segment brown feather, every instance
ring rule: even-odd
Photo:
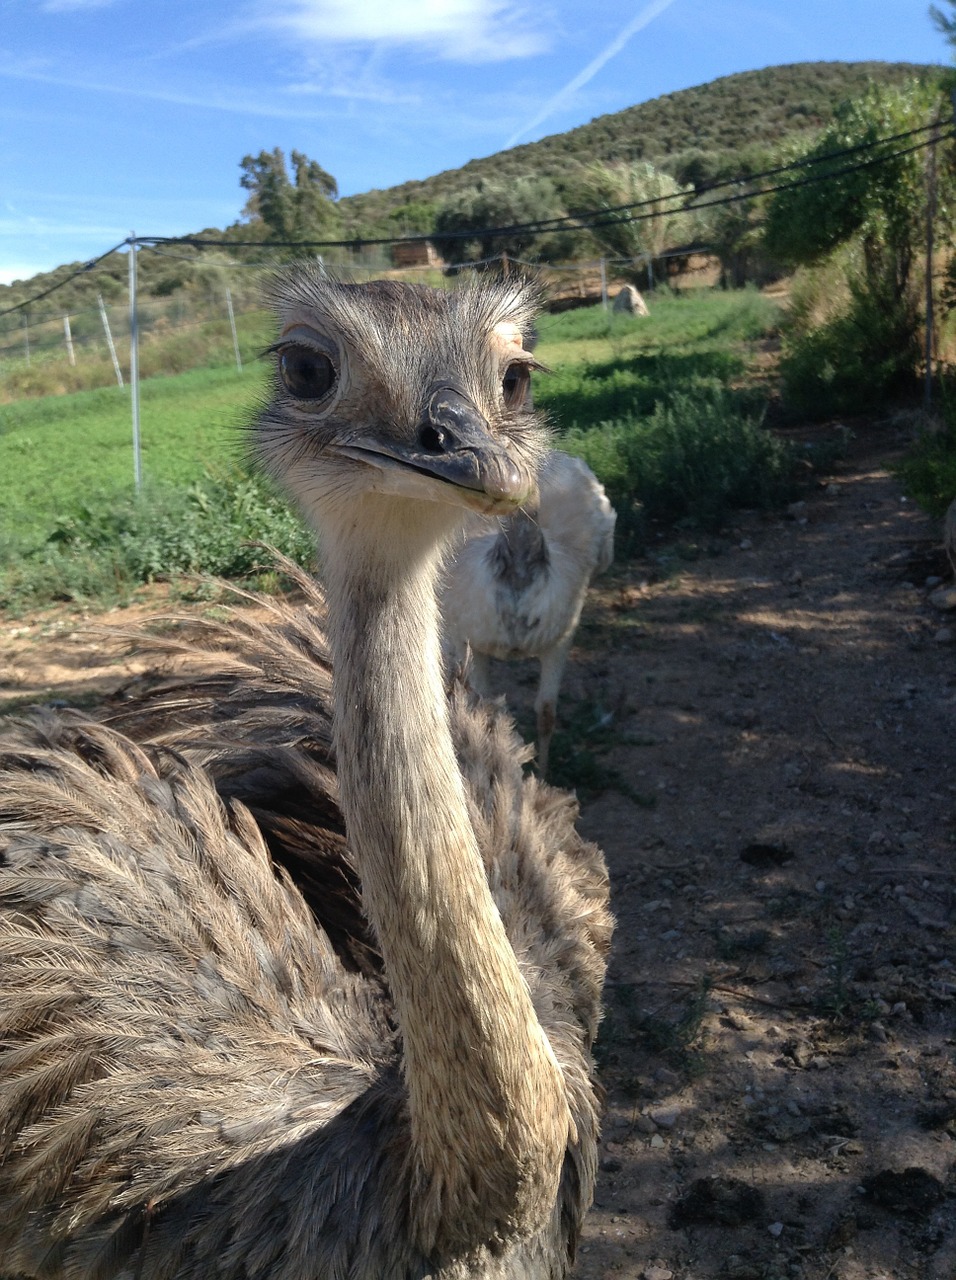
[[[457,686],[450,692],[449,723],[464,786],[465,814],[511,959],[557,1068],[568,1119],[552,1199],[542,1219],[520,1229],[482,1203],[491,1192],[474,1169],[472,1221],[442,1222],[434,1184],[423,1183],[404,1032],[399,1036],[390,973],[366,915],[357,863],[344,832],[332,739],[330,662],[322,632],[323,602],[315,584],[300,574],[301,606],[262,601],[270,620],[256,623],[240,610],[201,629],[204,667],[116,710],[108,726],[72,713],[42,713],[0,737],[0,1256],[6,1275],[69,1280],[152,1280],[370,1278],[560,1277],[566,1275],[596,1174],[597,1101],[590,1056],[610,931],[606,872],[599,851],[576,836],[574,800],[523,775],[527,754],[506,717],[475,703]],[[444,313],[445,301],[389,289],[378,298],[393,321]],[[491,291],[476,302],[472,321],[491,324],[508,298]],[[419,1006],[455,994],[424,973]],[[438,1206],[431,1246],[423,1243],[429,1221],[416,1197]],[[352,323],[364,304],[359,294],[343,303],[342,323]],[[451,1195],[461,1156],[447,1151]],[[462,1138],[477,1119],[466,1110],[460,1116]],[[327,286],[300,286],[311,300]],[[450,1042],[462,1029],[438,1026]]]

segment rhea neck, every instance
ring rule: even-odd
[[[368,493],[319,523],[335,675],[335,733],[341,805],[362,880],[365,908],[379,940],[402,1038],[414,1163],[410,1211],[420,1246],[430,1253],[455,1253],[494,1238],[529,1234],[543,1227],[552,1210],[571,1123],[560,1069],[536,1017],[525,983],[489,889],[452,743],[441,665],[435,584],[444,544],[461,523],[455,509],[440,503],[403,501]]]

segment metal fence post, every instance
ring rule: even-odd
[[[76,363],[75,353],[73,343],[69,315],[64,313],[63,318],[64,336],[69,362],[72,367],[75,367]]]
[[[142,475],[140,441],[140,415],[139,392],[137,296],[137,243],[134,231],[127,240],[129,248],[129,308],[130,330],[130,374],[132,409],[132,422],[135,486],[138,493],[142,488]]]
[[[124,384],[123,377],[112,336],[108,316],[102,294],[98,293],[97,297],[102,322],[117,381],[121,388]]]
[[[242,373],[242,365],[238,341],[237,332],[231,293],[231,290],[227,285],[226,290],[226,300],[229,319],[231,328],[237,371]]]

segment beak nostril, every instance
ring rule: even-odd
[[[453,447],[454,442],[449,433],[430,423],[423,426],[419,434],[419,442],[422,448],[431,453],[443,454],[448,451],[449,447]]]

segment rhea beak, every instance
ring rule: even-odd
[[[507,514],[526,502],[533,495],[534,478],[516,464],[502,444],[491,433],[487,420],[463,393],[446,383],[432,387],[413,440],[387,442],[378,437],[338,445],[338,452],[381,469],[379,491],[421,496],[433,500],[454,502],[488,514]]]

